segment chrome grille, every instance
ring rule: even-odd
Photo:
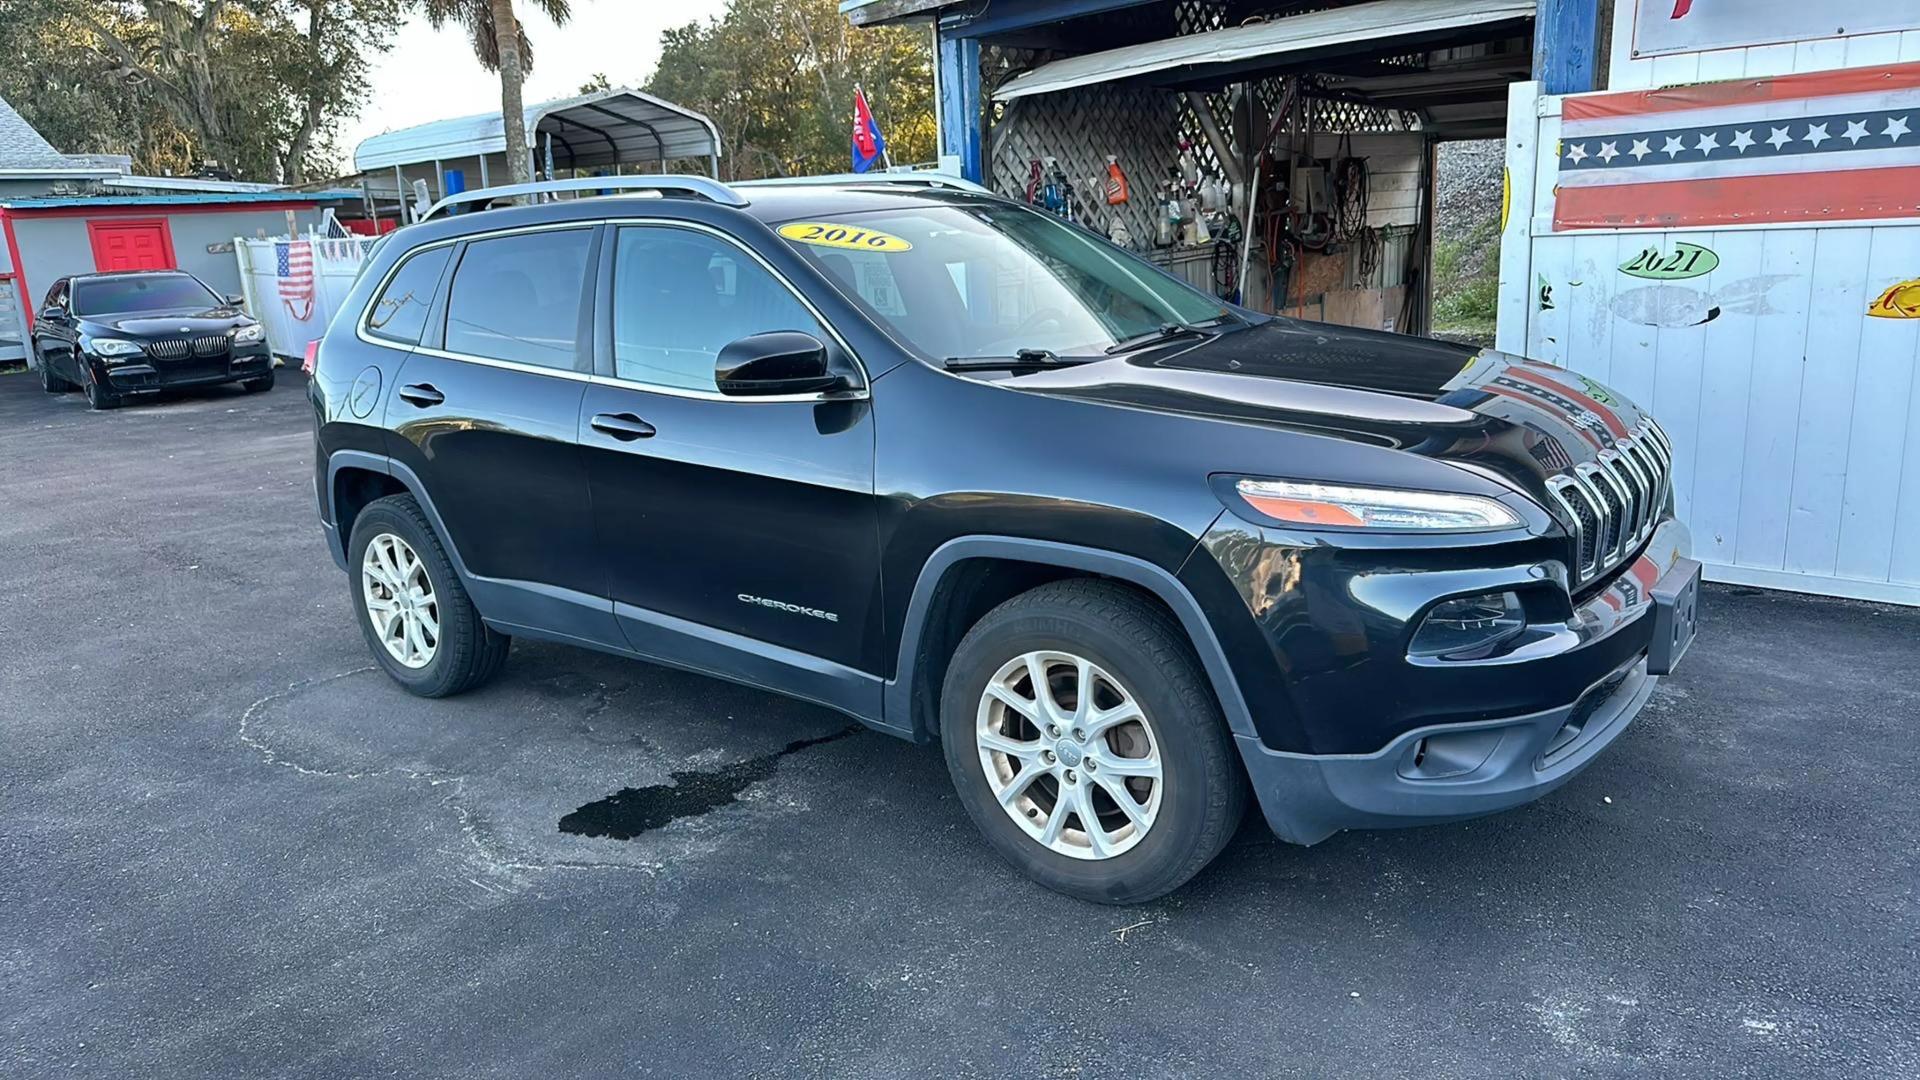
[[[1671,442],[1657,424],[1650,423],[1600,453],[1596,462],[1583,463],[1548,479],[1549,490],[1569,520],[1575,543],[1574,585],[1583,585],[1618,567],[1637,551],[1658,523],[1671,489],[1672,459]]]
[[[159,360],[178,360],[191,356],[206,358],[224,356],[230,349],[230,339],[225,335],[205,335],[190,339],[178,339],[149,342],[144,347],[149,355]]]

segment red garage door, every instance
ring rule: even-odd
[[[100,271],[176,269],[168,226],[164,219],[135,220],[89,221],[88,228],[95,266]]]

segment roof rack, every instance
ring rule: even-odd
[[[487,202],[500,198],[570,192],[634,191],[694,195],[722,205],[737,207],[748,206],[748,201],[724,183],[697,175],[650,175],[646,176],[613,176],[547,180],[477,189],[448,195],[431,205],[419,220],[427,221],[446,208],[466,203]]]
[[[772,178],[738,182],[732,186],[740,187],[797,185],[802,186],[872,184],[905,184],[946,188],[990,195],[995,193],[982,185],[953,175],[929,171],[909,172],[847,173],[800,177]]]

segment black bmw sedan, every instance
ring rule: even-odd
[[[261,325],[239,308],[237,298],[223,298],[191,274],[179,271],[129,271],[72,276],[53,283],[33,328],[33,346],[44,389],[50,394],[82,389],[94,410],[116,408],[128,395],[179,387],[239,381],[247,391],[264,391],[274,384],[273,359]]]

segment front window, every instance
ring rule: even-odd
[[[717,355],[730,342],[749,335],[780,330],[800,331],[825,339],[821,325],[783,283],[732,243],[695,230],[663,226],[621,227],[619,230],[613,281],[613,357],[618,378],[666,387],[715,392]]]
[[[1232,317],[1222,302],[1166,276],[1147,263],[1053,217],[1017,206],[980,203],[832,215],[783,224],[777,232],[906,342],[935,359],[1006,357],[1030,349],[1063,356],[1098,355],[1114,346],[1172,326],[1210,326]]]
[[[81,316],[121,314],[148,311],[199,310],[220,305],[222,301],[195,278],[182,274],[102,278],[75,282],[72,288],[74,314]]]

